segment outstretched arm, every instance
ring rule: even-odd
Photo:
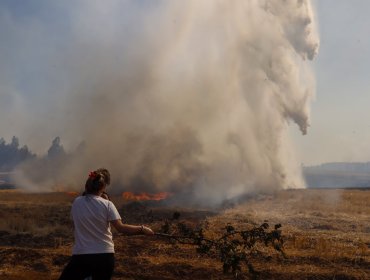
[[[111,223],[118,232],[130,235],[138,235],[142,234],[147,235],[153,235],[154,233],[150,228],[142,225],[138,226],[125,224],[122,223],[122,220],[118,219],[120,220],[116,220],[110,221]]]

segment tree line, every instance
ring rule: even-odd
[[[34,160],[38,158],[36,154],[31,151],[30,150],[27,145],[21,146],[20,147],[19,140],[16,136],[13,136],[10,143],[7,143],[4,138],[0,138],[0,172],[8,172],[12,171],[19,165],[27,161]],[[53,141],[47,152],[46,157],[50,159],[54,159],[62,157],[66,155],[63,147],[60,142],[60,137],[56,137]]]

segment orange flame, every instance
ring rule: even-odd
[[[75,197],[79,195],[79,193],[74,191],[68,191],[66,192],[65,192],[68,196]]]
[[[79,193],[75,191],[68,190],[68,188],[64,186],[60,185],[56,185],[55,187],[54,185],[53,191],[55,192],[62,193],[69,196],[73,197],[77,197],[80,193]]]
[[[162,192],[154,194],[151,194],[143,192],[138,194],[135,194],[131,192],[124,192],[122,195],[123,199],[129,201],[143,201],[154,200],[156,201],[163,200],[171,196],[173,194],[166,192]]]

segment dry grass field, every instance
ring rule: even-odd
[[[272,194],[258,195],[244,198],[242,202],[219,209],[184,209],[152,203],[125,203],[121,197],[113,197],[113,201],[126,221],[130,223],[146,223],[158,232],[164,220],[170,218],[176,210],[181,214],[180,219],[191,225],[202,224],[208,236],[217,236],[226,225],[230,224],[239,229],[246,229],[267,221],[270,225],[281,223],[284,239],[285,258],[273,251],[265,251],[265,255],[254,257],[252,261],[258,273],[258,279],[370,279],[370,190],[310,190],[286,190]],[[56,279],[68,260],[73,242],[72,229],[69,213],[74,196],[66,193],[31,194],[14,191],[0,191],[0,280],[10,279],[19,280]],[[116,266],[114,279],[156,279],[160,280],[181,279],[233,279],[233,275],[223,275],[222,265],[217,259],[198,254],[193,246],[175,243],[167,239],[157,237],[125,236],[115,233],[116,255]],[[253,279],[245,267],[239,279]]]

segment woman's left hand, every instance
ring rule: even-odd
[[[146,226],[142,225],[141,228],[141,232],[145,235],[154,235],[154,233],[152,229]]]

